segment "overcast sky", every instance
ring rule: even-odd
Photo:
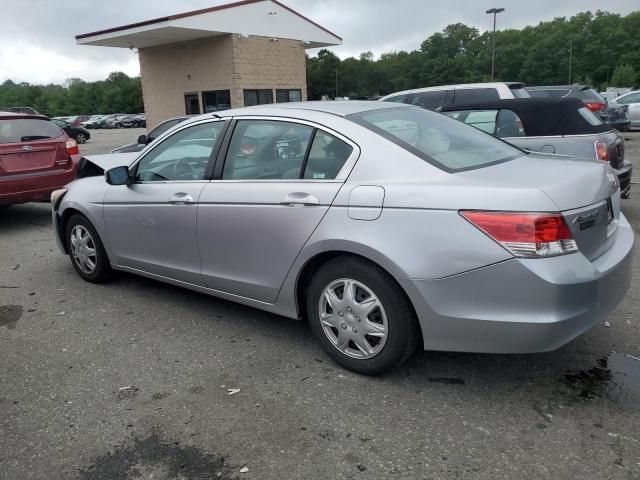
[[[140,72],[136,54],[126,49],[76,45],[74,35],[229,2],[224,0],[17,0],[0,0],[0,82],[8,78],[31,83],[61,82],[71,77],[93,80],[103,79],[112,71],[123,71],[131,76]],[[503,0],[499,1],[457,0],[439,1],[421,0],[281,0],[286,4],[342,37],[344,45],[332,49],[341,57],[356,56],[369,49],[376,55],[391,51],[416,49],[425,38],[452,23],[462,22],[483,31],[491,29],[491,17],[484,12],[491,7],[506,7],[506,11],[498,16],[498,28],[519,28],[561,16],[571,16],[581,11],[602,9],[624,15],[640,8],[640,0]]]

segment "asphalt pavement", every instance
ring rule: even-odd
[[[82,281],[54,244],[47,204],[27,204],[0,211],[0,479],[274,479],[640,479],[640,270],[635,263],[632,285],[623,303],[605,322],[556,352],[531,355],[485,355],[420,351],[402,367],[383,377],[362,377],[338,367],[320,349],[305,324],[124,273],[110,283],[96,286]],[[91,142],[81,147],[84,154],[102,152],[137,138],[141,130],[97,131]],[[623,210],[637,231],[640,227],[640,188],[634,183],[630,200],[623,201]],[[627,156],[640,170],[640,134],[627,134]]]

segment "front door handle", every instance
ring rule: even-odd
[[[189,204],[194,203],[194,200],[192,196],[186,193],[182,192],[178,192],[171,195],[170,200],[169,198],[169,203],[174,204]]]
[[[313,195],[307,193],[301,192],[293,192],[286,195],[284,199],[280,202],[282,205],[293,206],[297,205],[308,206],[315,206],[320,205],[319,199]]]

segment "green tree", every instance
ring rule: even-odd
[[[619,66],[615,69],[611,78],[610,85],[617,87],[626,87],[635,86],[638,78],[637,74],[635,70],[630,64],[624,64]]]

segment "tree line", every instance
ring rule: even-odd
[[[521,81],[531,85],[548,85],[580,82],[605,90],[608,86],[637,87],[640,79],[640,10],[625,16],[601,11],[580,13],[568,19],[563,17],[519,29],[507,29],[496,32],[496,61],[495,80],[500,81]],[[306,58],[308,98],[312,100],[327,97],[369,98],[402,90],[436,85],[490,81],[492,34],[457,22],[428,37],[417,50],[386,53],[376,60],[371,52],[362,53],[358,58],[341,59],[331,51],[324,49]],[[7,80],[0,85],[0,106],[31,106],[50,116],[96,113],[136,113],[144,111],[140,77],[130,77],[121,72],[113,72],[104,81],[88,82],[75,78],[66,81],[64,85],[34,85]]]

